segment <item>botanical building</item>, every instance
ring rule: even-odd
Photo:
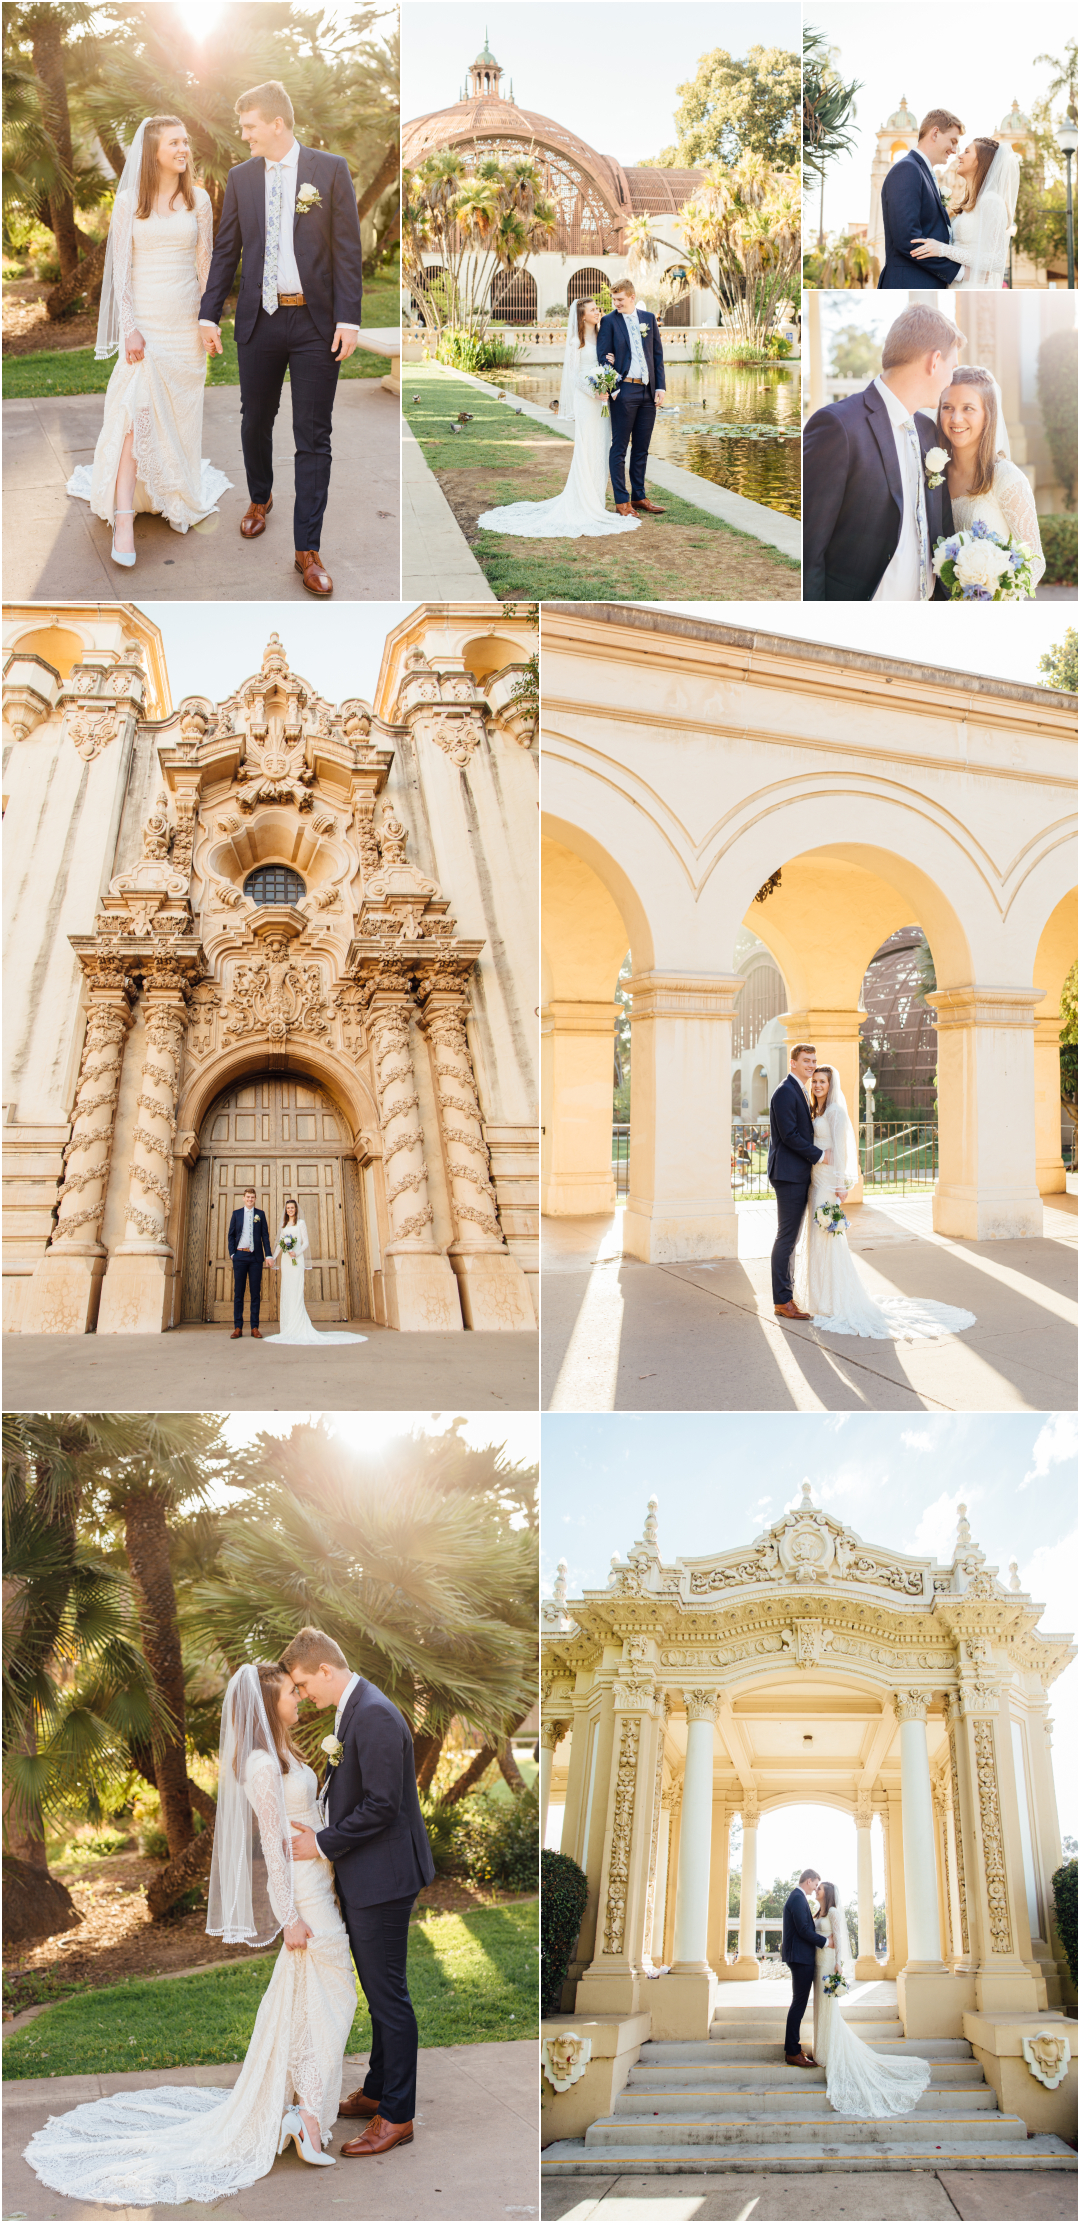
[[[531,711],[515,697],[532,645],[525,625],[457,604],[422,607],[388,633],[374,701],[328,701],[272,635],[260,665],[223,702],[192,694],[173,707],[159,631],[130,605],[11,609],[6,620],[5,1327],[20,1332],[146,1332],[232,1316],[226,1237],[230,1213],[251,1183],[276,1230],[285,1195],[296,1195],[313,1244],[307,1302],[316,1323],[368,1319],[401,1329],[531,1328],[537,1130],[533,1047],[535,776]],[[275,1276],[267,1277],[266,1310],[276,1310]]]

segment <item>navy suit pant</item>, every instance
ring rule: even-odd
[[[418,2030],[407,1982],[407,1954],[410,1917],[416,1894],[363,1908],[343,1903],[344,1917],[357,1974],[371,2014],[372,2038],[369,2069],[363,2086],[365,2095],[378,2102],[381,2118],[391,2123],[411,2122],[415,2118]]]
[[[645,496],[645,475],[650,442],[656,414],[656,404],[646,384],[630,385],[624,382],[609,403],[612,433],[609,466],[615,505],[625,505],[628,500],[641,501]],[[626,489],[625,465],[628,448],[630,456],[630,496]]]
[[[772,1287],[774,1305],[791,1302],[793,1293],[792,1260],[806,1207],[809,1185],[809,1168],[806,1182],[773,1181],[773,1186],[777,1201],[778,1229],[771,1256]]]
[[[245,1288],[250,1289],[250,1323],[252,1331],[260,1325],[261,1283],[264,1259],[262,1252],[253,1250],[249,1252],[234,1252],[232,1261],[234,1276],[234,1328],[243,1328],[244,1296]]]
[[[261,307],[249,339],[237,342],[242,411],[241,438],[249,495],[253,502],[267,503],[273,488],[273,430],[287,369],[290,378],[295,461],[294,550],[319,550],[332,464],[331,428],[339,365],[307,308],[280,308],[271,316]]]
[[[787,2018],[785,2032],[785,2054],[792,2054],[801,2050],[800,2029],[814,1979],[815,1962],[789,1964],[789,1968],[792,1984],[792,2002]]]

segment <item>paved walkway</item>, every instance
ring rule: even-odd
[[[42,2185],[22,2158],[23,2147],[47,2118],[88,2100],[130,2089],[179,2084],[232,2088],[240,2074],[240,2063],[154,2072],[16,2081],[5,2084],[3,2113],[4,2217],[124,2223],[167,2217],[213,2218],[220,2223],[322,2223],[339,2218],[341,2223],[397,2223],[397,2219],[447,2219],[447,2223],[504,2223],[506,2218],[534,2219],[538,2214],[537,2043],[526,2040],[420,2050],[416,2139],[377,2162],[341,2158],[333,2171],[315,2170],[298,2158],[293,2144],[258,2184],[211,2205],[124,2207],[66,2198]],[[342,2096],[362,2082],[368,2057],[346,2058]],[[343,2120],[335,2132],[335,2147],[359,2127]]]
[[[496,603],[498,598],[493,593],[407,421],[402,418],[402,600],[461,600]]]
[[[5,1410],[50,1410],[62,1379],[64,1396],[73,1409],[289,1411],[537,1410],[537,1336],[526,1332],[404,1333],[353,1322],[368,1339],[354,1351],[345,1346],[279,1348],[274,1340],[254,1343],[246,1333],[236,1354],[227,1327],[193,1326],[154,1336],[6,1336],[3,1340]]]
[[[914,2168],[899,2172],[734,2175],[582,2176],[543,2185],[541,2214],[550,2223],[664,2223],[824,2223],[956,2223],[1071,2223],[1076,2215],[1076,2179],[1069,2174],[1016,2171],[937,2171]]]
[[[808,1323],[782,1326],[773,1315],[768,1256],[775,1230],[775,1208],[769,1201],[739,1207],[739,1259],[652,1267],[622,1256],[622,1214],[545,1221],[542,1260],[544,1319],[542,1397],[550,1410],[891,1410],[972,1411],[1074,1409],[1076,1402],[1076,1197],[1045,1198],[1043,1238],[978,1243],[953,1241],[932,1231],[932,1199],[926,1194],[877,1200],[853,1213],[852,1243],[872,1295],[929,1296],[975,1313],[975,1327],[940,1343],[886,1343],[821,1335]]]
[[[203,453],[234,480],[216,515],[186,535],[178,535],[158,516],[136,519],[136,566],[128,571],[111,564],[108,529],[83,502],[68,497],[65,484],[76,465],[91,462],[102,419],[103,396],[87,395],[8,400],[3,404],[4,592],[12,599],[128,598],[219,602],[305,599],[307,593],[294,566],[292,538],[293,453],[291,405],[285,392],[274,431],[276,504],[265,535],[253,544],[242,540],[238,526],[248,502],[240,444],[240,391],[232,386],[206,390]],[[400,599],[400,405],[375,378],[340,382],[334,410],[334,464],[321,548],[335,587],[335,601]]]

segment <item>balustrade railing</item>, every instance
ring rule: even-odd
[[[917,1120],[861,1122],[859,1130],[859,1152],[865,1193],[900,1194],[932,1188],[938,1174],[938,1128],[934,1121]],[[731,1121],[731,1185],[736,1199],[747,1201],[767,1199],[772,1193],[767,1170],[769,1139],[768,1121]],[[629,1123],[615,1123],[612,1129],[612,1169],[617,1201],[629,1195]],[[1074,1138],[1070,1169],[1075,1168],[1076,1151]]]

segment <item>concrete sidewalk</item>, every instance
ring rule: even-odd
[[[233,481],[216,514],[184,536],[173,532],[162,517],[136,518],[136,566],[126,571],[110,562],[108,527],[65,490],[74,467],[91,463],[102,420],[104,396],[96,394],[3,402],[4,577],[6,594],[13,599],[121,598],[224,602],[305,599],[307,594],[293,561],[293,440],[289,390],[284,391],[274,431],[275,507],[264,536],[252,544],[243,540],[238,527],[248,503],[240,440],[240,389],[232,386],[207,389],[204,403],[203,454]],[[321,549],[339,601],[400,599],[400,407],[377,378],[339,382],[333,425],[334,462]]]
[[[402,419],[402,600],[462,600],[493,604],[497,601],[409,424]]]
[[[543,2185],[541,2214],[548,2223],[669,2223],[817,2223],[956,2223],[1069,2223],[1076,2215],[1076,2179],[1068,2174],[913,2169],[897,2173],[743,2174],[698,2176],[683,2174],[664,2180],[654,2175],[582,2176]]]
[[[976,1411],[1074,1409],[1076,1401],[1076,1199],[1065,1194],[1044,1200],[1043,1238],[970,1244],[935,1235],[929,1194],[883,1199],[854,1211],[851,1241],[872,1296],[928,1297],[974,1312],[975,1327],[937,1343],[889,1343],[819,1334],[810,1323],[782,1325],[773,1314],[768,1255],[775,1231],[775,1206],[768,1202],[739,1207],[740,1258],[652,1267],[621,1255],[621,1211],[601,1217],[544,1221],[542,1400],[550,1410],[879,1410]]]
[[[3,2112],[4,2218],[71,2219],[76,2223],[109,2218],[128,2223],[178,2216],[218,2219],[218,2223],[372,2223],[398,2223],[398,2219],[442,2219],[447,2223],[504,2223],[504,2218],[534,2219],[539,2213],[537,2043],[524,2040],[420,2050],[415,2140],[375,2162],[340,2158],[331,2176],[300,2161],[293,2144],[259,2183],[210,2205],[124,2207],[66,2198],[41,2184],[21,2155],[30,2137],[46,2120],[83,2102],[126,2090],[184,2084],[230,2089],[240,2076],[240,2063],[117,2075],[44,2078],[5,2083]],[[368,2057],[345,2058],[342,2097],[363,2081]],[[333,2151],[359,2127],[347,2118],[336,2126]]]
[[[356,1347],[278,1346],[275,1340],[254,1343],[246,1332],[239,1353],[234,1353],[228,1327],[195,1325],[157,1336],[6,1336],[3,1341],[5,1411],[51,1410],[60,1380],[72,1409],[401,1411],[439,1409],[484,1411],[537,1410],[538,1392],[536,1333],[400,1333],[359,1321],[351,1326],[369,1339]]]

